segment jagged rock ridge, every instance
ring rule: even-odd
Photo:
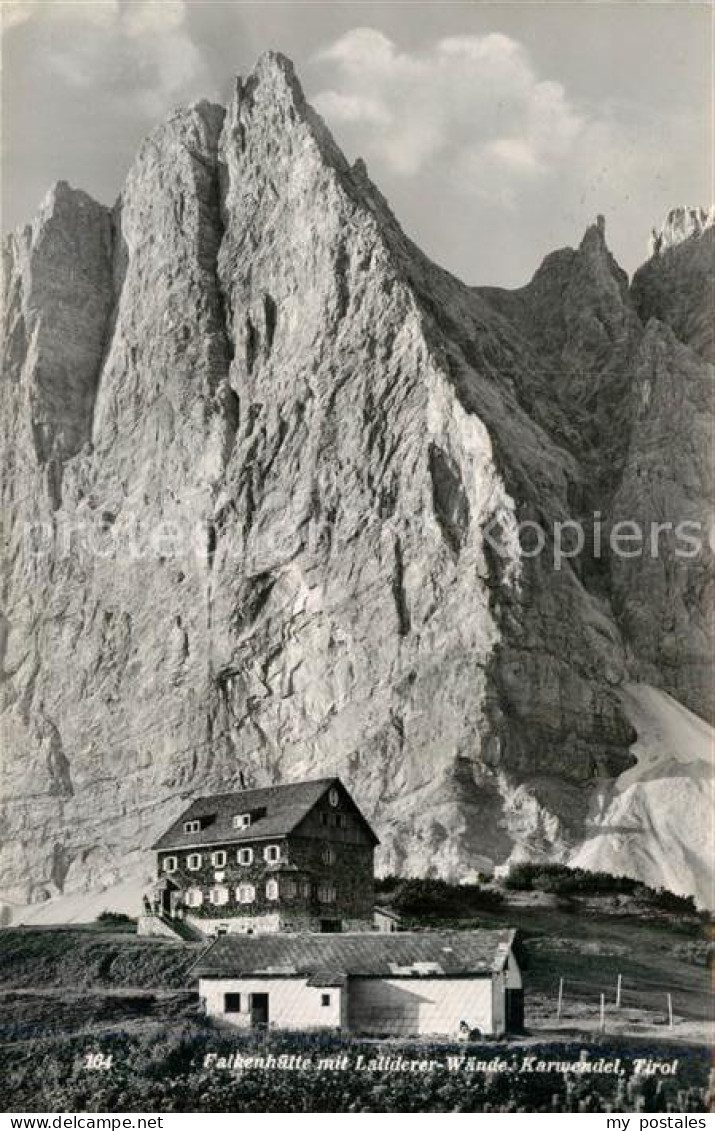
[[[111,213],[63,184],[52,191],[32,228],[9,238],[5,251],[5,363],[2,387],[4,559],[2,640],[4,780],[0,888],[11,900],[31,899],[119,879],[190,796],[215,788],[339,772],[381,832],[383,869],[463,876],[516,854],[568,858],[585,835],[594,787],[630,767],[633,736],[618,690],[639,669],[705,714],[703,641],[687,643],[704,606],[700,561],[655,589],[657,625],[648,620],[649,594],[637,569],[620,572],[588,555],[555,571],[552,555],[526,556],[519,546],[518,523],[528,520],[550,530],[600,503],[612,522],[635,494],[642,463],[635,426],[662,339],[697,391],[705,362],[667,326],[644,329],[624,276],[607,250],[602,223],[589,230],[579,250],[555,253],[520,293],[470,289],[433,264],[406,238],[360,161],[350,166],[304,98],[288,60],[270,53],[237,88],[229,110],[203,102],[175,114],[146,140]],[[696,513],[708,491],[701,448],[694,467],[667,463],[674,509],[683,474]],[[652,435],[671,404],[665,374],[649,407]],[[686,392],[677,423],[687,431],[701,406],[699,392]],[[668,631],[679,643],[663,665],[658,652]]]
[[[653,228],[650,239],[648,249],[650,257],[658,255],[679,244],[694,237],[700,236],[715,223],[715,206],[707,210],[701,207],[680,206],[671,210],[659,229]]]

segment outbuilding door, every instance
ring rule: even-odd
[[[524,1029],[524,993],[523,989],[511,989],[507,988],[505,992],[505,1000],[506,1028],[507,1032],[515,1034],[523,1033]]]
[[[327,919],[325,920],[321,920],[320,927],[321,933],[342,933],[342,921],[338,919]]]
[[[254,1027],[267,1027],[269,1022],[269,995],[266,993],[253,993],[250,1000],[251,1014],[251,1025]]]

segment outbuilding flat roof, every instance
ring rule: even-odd
[[[368,976],[403,977],[462,975],[488,975],[504,968],[516,934],[514,930],[432,931],[385,934],[369,932],[346,934],[307,934],[221,935],[197,961],[191,970],[194,975],[202,978],[304,976],[314,981],[319,976],[334,978],[333,984],[347,976]]]

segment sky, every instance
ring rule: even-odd
[[[174,107],[204,97],[226,103],[236,74],[247,75],[262,51],[276,48],[292,58],[305,90],[350,159],[361,156],[407,232],[434,259],[469,283],[519,286],[527,282],[545,255],[560,246],[574,246],[598,213],[605,214],[608,242],[622,266],[631,273],[646,257],[648,234],[672,206],[712,202],[712,8],[705,3],[583,0],[344,2],[337,0],[74,0],[2,0],[2,230],[30,221],[50,184],[61,178],[110,205],[116,199],[143,136]]]

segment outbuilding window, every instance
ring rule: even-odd
[[[188,855],[187,859],[187,869],[194,871],[199,870],[201,867],[202,859],[201,854],[196,853]]]
[[[168,873],[174,873],[177,869],[177,858],[174,856],[169,856],[164,858],[163,865],[163,870]]]
[[[322,993],[321,996],[321,1007],[329,1007],[331,1004],[331,995],[328,993]]]
[[[274,863],[280,861],[280,846],[276,845],[268,845],[264,850],[264,860],[269,863]]]
[[[246,866],[252,864],[254,857],[253,848],[240,848],[237,853],[237,861],[239,865]]]
[[[240,993],[224,993],[224,1013],[240,1013],[241,1009],[241,997]]]

